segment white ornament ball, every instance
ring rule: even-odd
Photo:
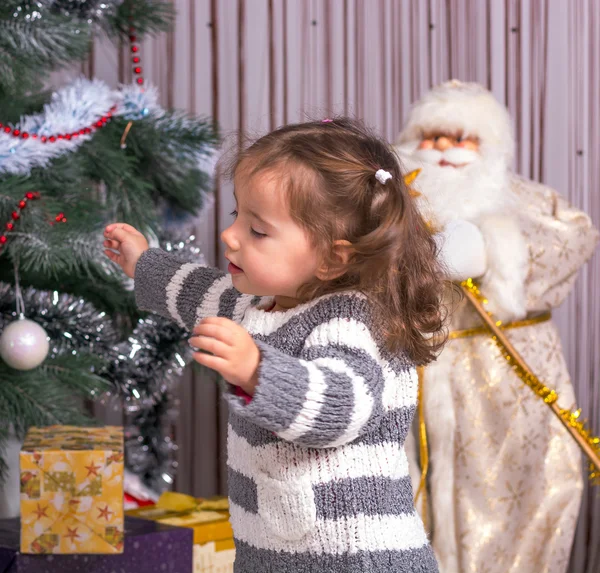
[[[0,357],[11,367],[18,370],[30,370],[37,367],[44,361],[48,354],[49,350],[49,342],[47,333],[40,325],[33,321],[26,319],[20,319],[7,325],[2,332],[0,336]]]

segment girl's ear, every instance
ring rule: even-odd
[[[334,262],[330,264],[325,263],[320,267],[317,270],[316,276],[321,280],[331,280],[339,277],[344,274],[346,266],[352,254],[353,250],[352,244],[346,240],[335,240],[332,246],[330,260]]]

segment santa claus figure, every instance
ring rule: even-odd
[[[582,484],[581,453],[576,443],[543,401],[515,375],[469,302],[449,289],[450,339],[439,358],[422,372],[422,404],[428,444],[427,511],[433,544],[443,573],[562,572],[566,571],[581,500]],[[515,145],[508,111],[482,86],[451,81],[436,88],[414,105],[396,146],[406,170],[422,168],[413,186],[420,195],[416,198],[428,222],[439,232],[441,253],[453,281],[476,278],[495,318],[501,320],[507,336],[536,375],[559,395],[559,404],[573,408],[575,399],[556,328],[551,319],[551,310],[562,302],[572,288],[579,269],[591,255],[599,238],[587,215],[569,205],[554,189],[522,178],[510,172]],[[416,446],[411,464],[416,488],[421,475]]]

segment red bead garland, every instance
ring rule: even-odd
[[[88,127],[82,128],[76,131],[69,133],[59,134],[48,136],[39,136],[40,142],[45,143],[49,142],[53,143],[59,140],[70,140],[82,135],[87,135],[91,133],[93,129],[99,129],[105,126],[107,122],[111,119],[113,114],[116,109],[116,105],[113,105],[108,112],[97,121]],[[3,129],[5,133],[10,134],[15,138],[28,139],[30,136],[33,140],[38,138],[38,134],[30,134],[26,132],[6,126],[0,123],[0,129]]]
[[[130,40],[130,49],[133,55],[132,59],[133,67],[132,71],[137,77],[135,82],[139,85],[144,85],[144,80],[142,76],[142,68],[143,67],[139,66],[141,59],[138,54],[139,52],[139,46],[135,45],[137,41],[134,28],[130,27],[129,32],[130,30],[129,42]]]
[[[19,201],[18,206],[18,210],[12,212],[11,217],[14,222],[20,219],[20,212],[26,208],[28,201],[33,200],[39,199],[41,195],[39,192],[27,192],[22,200]],[[14,223],[10,221],[5,224],[6,231],[10,232],[14,230]],[[5,233],[0,236],[0,246],[5,245],[8,239]]]

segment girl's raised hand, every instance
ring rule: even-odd
[[[130,225],[122,223],[109,224],[105,229],[104,234],[105,239],[103,245],[105,248],[105,254],[113,261],[117,263],[130,278],[134,278],[136,264],[143,252],[149,248],[149,244],[143,235],[136,229]]]

